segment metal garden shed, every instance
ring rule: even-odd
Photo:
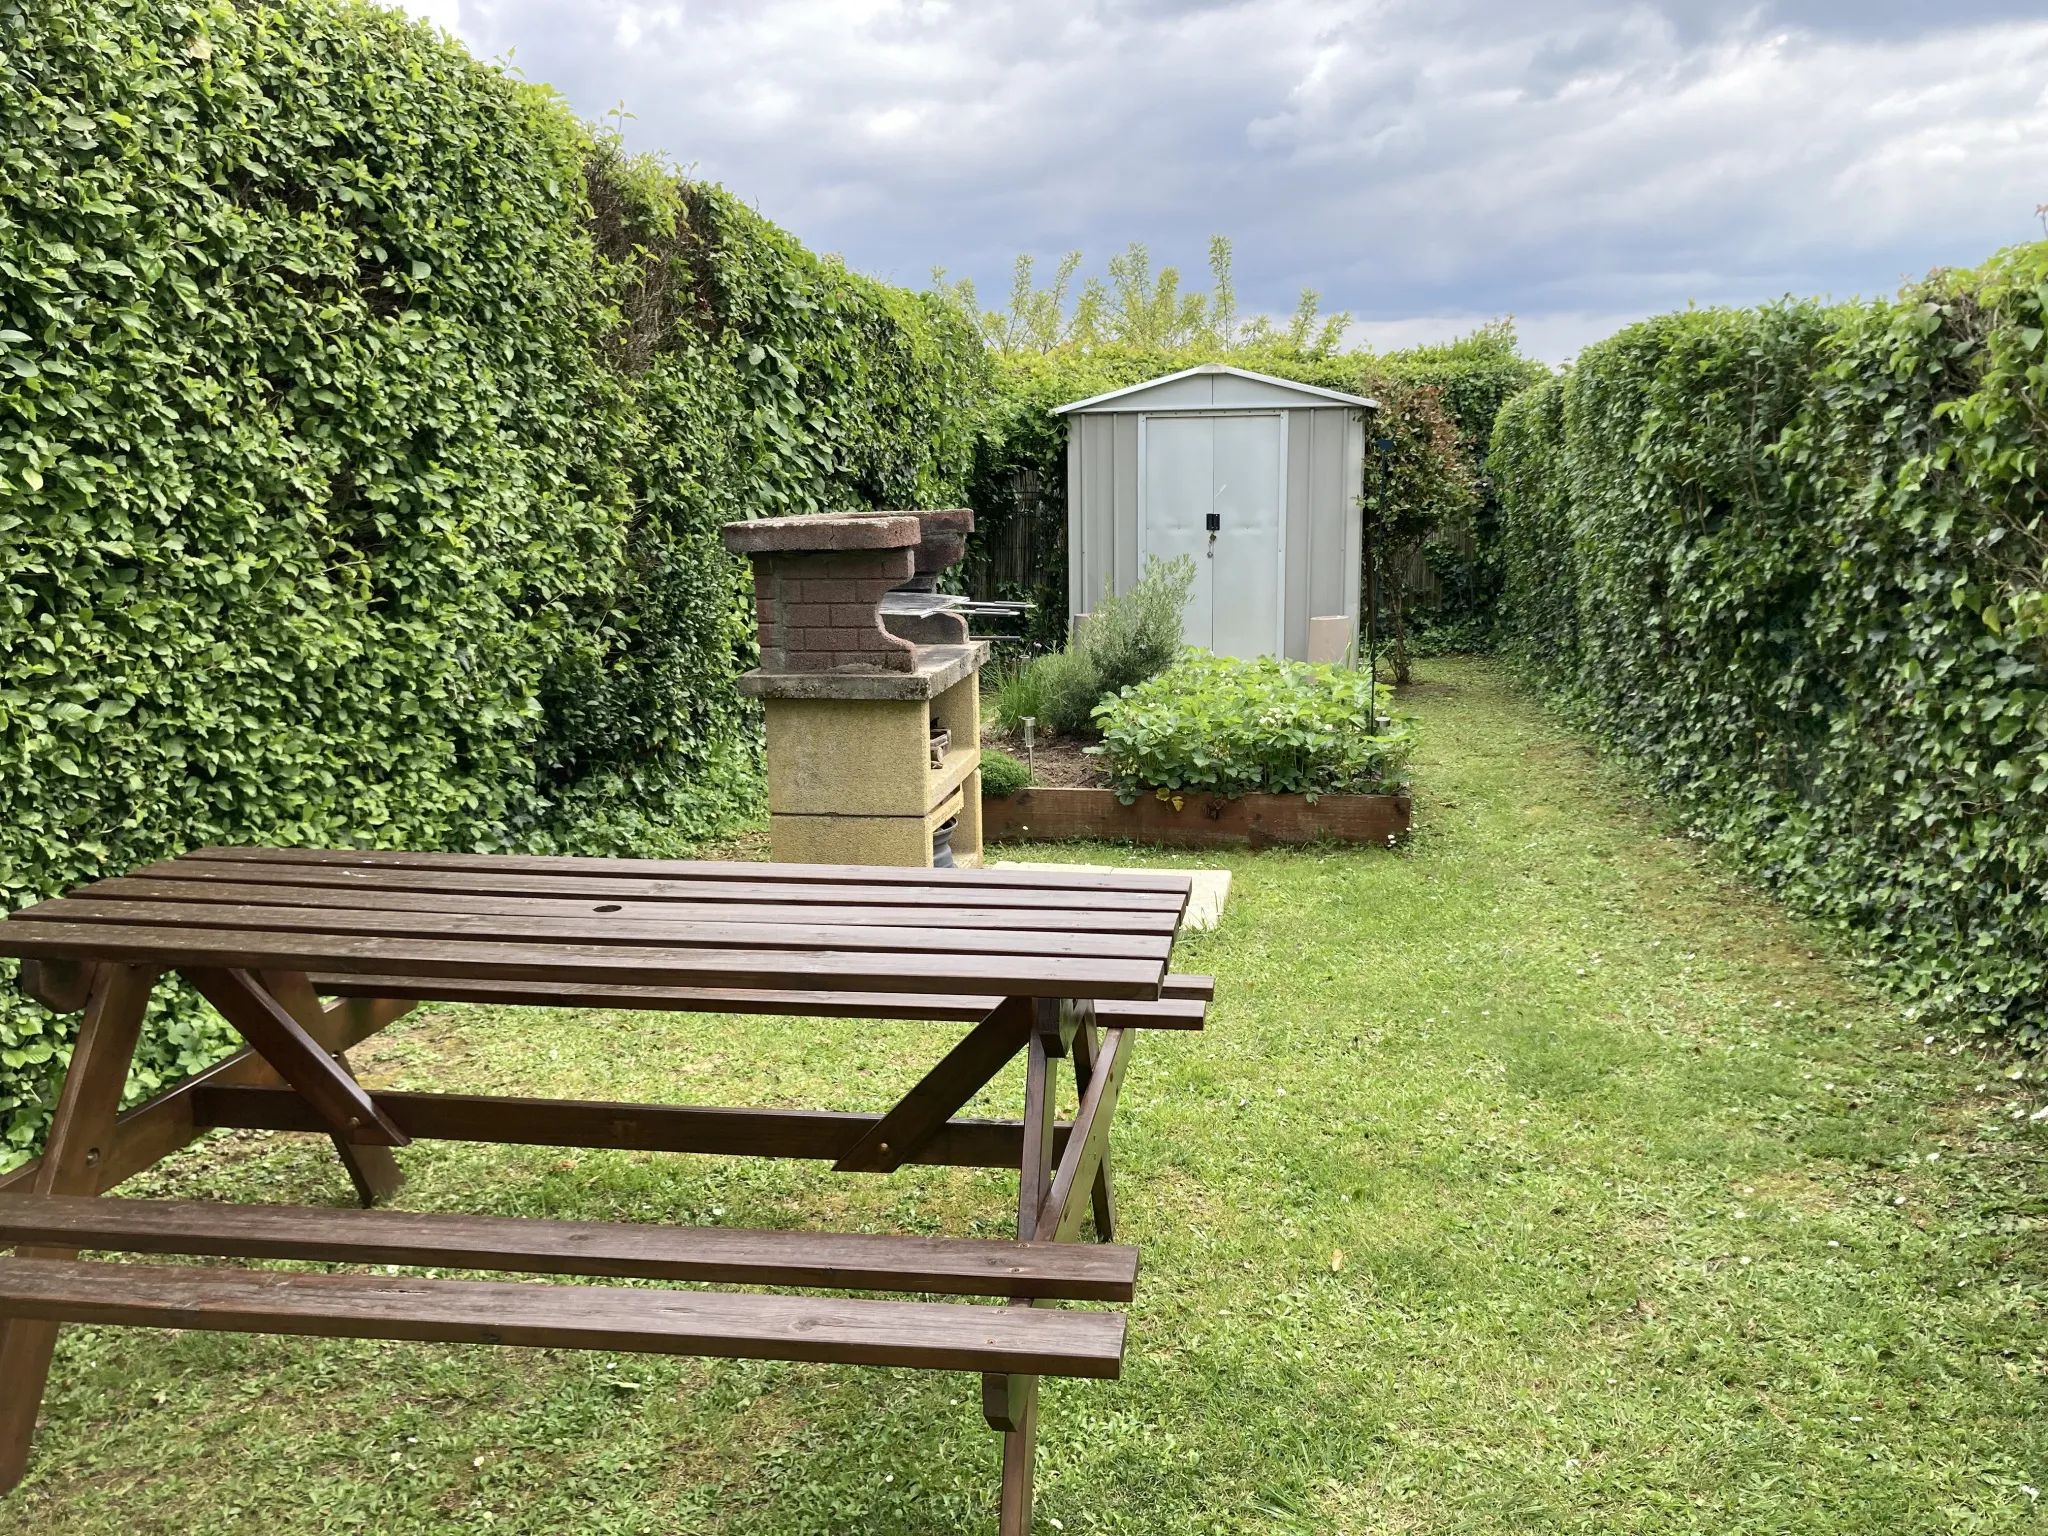
[[[1068,476],[1069,612],[1083,615],[1106,589],[1121,594],[1134,583],[1149,557],[1192,556],[1197,575],[1183,630],[1187,642],[1240,658],[1267,655],[1324,661],[1343,659],[1355,638],[1360,606],[1362,478],[1367,415],[1379,409],[1373,400],[1218,364],[1207,364],[1055,408],[1054,415],[1069,417]]]

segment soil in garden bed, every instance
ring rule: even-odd
[[[1035,786],[1050,788],[1107,788],[1111,781],[1099,758],[1086,754],[1083,750],[1089,743],[1077,739],[1039,735],[1032,756]],[[1011,735],[988,729],[983,732],[982,747],[1004,751],[1022,761],[1027,758],[1021,734]]]

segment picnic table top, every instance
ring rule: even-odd
[[[24,909],[0,923],[0,955],[39,960],[109,962],[171,969],[232,968],[658,986],[908,992],[1151,1000],[1158,998],[1192,881],[1183,874],[1092,869],[988,871],[350,850],[205,847]]]

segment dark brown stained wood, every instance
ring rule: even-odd
[[[746,991],[729,989],[641,987],[318,973],[311,978],[320,993],[340,997],[399,997],[426,1000],[601,1009],[614,1008],[689,1013],[762,1014],[795,1017],[836,1017],[971,1022],[982,1018],[1002,1000],[995,996],[807,991]],[[1096,1002],[1097,1019],[1107,1026],[1175,1029],[1202,1029],[1207,1008],[1198,999],[1163,996],[1155,1001],[1103,1000]],[[1169,976],[1163,994],[1176,979]]]
[[[1166,872],[1129,872],[1078,866],[1056,870],[973,870],[756,862],[660,860],[572,856],[534,856],[381,850],[329,850],[296,848],[212,847],[190,850],[180,860],[252,861],[279,864],[312,864],[379,869],[501,869],[524,873],[599,874],[641,879],[771,880],[808,884],[893,884],[940,887],[968,886],[1007,887],[1032,890],[1141,891],[1184,893],[1192,887],[1188,876]]]
[[[1155,959],[1163,962],[1171,955],[1172,937],[1140,934],[1072,934],[1054,931],[878,926],[818,922],[775,925],[704,923],[639,918],[625,913],[568,918],[392,911],[360,907],[247,906],[204,903],[101,900],[88,896],[50,900],[10,914],[9,922],[132,924],[162,929],[182,926],[282,933],[635,947],[820,951]]]
[[[0,1195],[0,1245],[38,1243],[78,1250],[360,1264],[446,1267],[602,1277],[992,1296],[1024,1295],[1071,1300],[1115,1302],[1133,1298],[1137,1268],[1136,1248],[910,1236],[767,1231],[284,1206]]]
[[[984,834],[993,841],[1066,841],[1080,839],[1116,839],[1185,847],[1298,845],[1323,840],[1389,846],[1406,839],[1412,815],[1408,796],[1321,796],[1312,805],[1304,795],[1248,793],[1236,799],[1202,794],[1183,794],[1179,808],[1148,794],[1125,806],[1111,789],[1039,787],[1004,796],[983,796]]]
[[[511,1097],[379,1091],[371,1095],[381,1110],[415,1139],[830,1160],[840,1159],[880,1122],[881,1115],[858,1113],[655,1105]],[[199,1126],[315,1132],[327,1129],[316,1113],[290,1088],[219,1084],[196,1091],[190,1112]],[[908,1162],[935,1166],[1016,1167],[1022,1147],[1022,1127],[1015,1121],[951,1120]],[[1058,1128],[1055,1141],[1064,1146],[1065,1127]]]
[[[1038,1378],[1031,1375],[1022,1389],[1024,1404],[1021,1422],[1016,1431],[1004,1435],[998,1517],[998,1536],[1032,1536],[1035,1495],[1034,1461],[1039,1401]]]
[[[342,998],[326,1009],[333,1022],[330,1027],[338,1034],[344,1048],[369,1038],[416,1008],[419,1000],[410,996],[386,992],[375,996]]]
[[[1041,998],[1034,1001],[1036,1029],[1045,1042],[1048,1055],[1057,1059],[1066,1059],[1079,1026],[1093,1017],[1092,1002],[1067,998],[1055,999]]]
[[[1175,997],[1163,995],[1156,999],[1138,1001],[1101,997],[1090,998],[1095,1022],[1102,1027],[1135,1027],[1200,1031],[1206,1026],[1207,1001],[1198,997]]]
[[[41,1195],[90,1195],[98,1185],[117,1121],[116,1113],[147,1007],[159,973],[149,968],[99,965],[31,1188]],[[39,1319],[0,1308],[0,1493],[17,1485],[25,1470],[57,1334],[57,1320]],[[71,1258],[65,1249],[29,1250],[54,1261]]]
[[[1091,1190],[1091,1207],[1094,1218],[1096,1241],[1105,1243],[1113,1241],[1118,1228],[1110,1150],[1105,1144],[1098,1161]],[[1076,1036],[1074,1055],[1077,1091],[1085,1095],[1102,1062],[1101,1045],[1095,1022],[1091,1021]]]
[[[83,1010],[89,999],[96,968],[90,964],[71,961],[30,961],[21,963],[16,984],[24,994],[56,1013],[67,1013]]]
[[[1162,987],[1161,997],[1194,1000],[1206,1003],[1213,1001],[1215,986],[1214,977],[1197,974],[1176,974],[1168,976]]]
[[[393,1199],[404,1187],[405,1179],[393,1153],[388,1146],[354,1142],[330,1133],[330,1139],[356,1193],[360,1205],[366,1208],[378,1206]],[[355,1075],[344,1057],[337,1055],[336,1060],[351,1077]]]
[[[1050,1189],[1052,1168],[1058,1155],[1051,1132],[1055,1119],[1057,1060],[1047,1049],[1048,1034],[1057,1039],[1057,1021],[1049,1031],[1036,1007],[1028,1039],[1023,1144],[1021,1149],[1018,1224],[1020,1238],[1032,1231]],[[1005,1531],[1009,1529],[1015,1486],[1021,1480],[1024,1501],[1023,1516],[1028,1530],[1032,1459],[1038,1386],[1036,1379],[995,1380],[985,1373],[982,1392],[985,1422],[1006,1435],[1002,1505]],[[1030,1299],[1020,1298],[1011,1310],[1028,1310]]]
[[[671,880],[501,869],[365,868],[312,864],[211,861],[188,856],[138,869],[133,877],[200,883],[247,883],[316,889],[453,893],[620,902],[650,900],[812,906],[840,909],[871,905],[923,908],[1070,909],[1079,900],[1094,910],[1181,914],[1187,899],[1186,892],[1113,890],[1062,892],[1005,886],[939,887],[899,884],[846,885],[748,879]],[[762,865],[740,864],[727,867],[743,871],[763,869]],[[90,884],[72,894],[91,892]]]
[[[1017,1231],[1020,1239],[1029,1239],[1035,1230],[1039,1213],[1051,1187],[1052,1168],[1059,1153],[1055,1150],[1053,1133],[1057,1095],[1056,1058],[1046,1050],[1046,1032],[1034,1027],[1029,1036],[1025,1078],[1026,1089],[1023,1122]]]
[[[201,1137],[209,1127],[193,1123],[191,1095],[196,1086],[232,1084],[283,1085],[281,1078],[253,1051],[245,1050],[118,1117],[111,1138],[112,1144],[99,1166],[99,1190],[110,1189]],[[40,1162],[39,1158],[0,1176],[0,1193],[32,1189]]]
[[[695,1012],[774,1015],[794,1017],[838,1017],[971,1022],[983,1017],[1001,998],[922,994],[627,986],[575,983],[507,982],[462,978],[315,973],[311,979],[319,993],[343,998],[406,995],[425,1000],[573,1008],[615,1008],[686,1013]]]
[[[913,906],[769,903],[649,900],[635,896],[611,900],[541,896],[480,894],[462,891],[366,890],[356,885],[322,886],[139,877],[98,880],[75,894],[97,901],[122,900],[276,906],[366,908],[379,911],[456,912],[484,915],[584,918],[611,912],[623,917],[672,922],[777,925],[827,923],[873,926],[1053,929],[1076,933],[1135,933],[1171,936],[1178,921],[1173,911],[1019,906]]]
[[[348,1022],[343,1014],[324,1005],[303,972],[266,971],[257,976],[261,984],[332,1058],[341,1071],[353,1080],[355,1076],[339,1037]],[[362,1206],[370,1207],[393,1199],[404,1186],[404,1176],[391,1150],[385,1146],[356,1142],[337,1134],[330,1139]]]
[[[112,1144],[99,1164],[99,1192],[111,1189],[203,1136],[210,1127],[193,1121],[192,1096],[195,1091],[214,1086],[283,1086],[283,1079],[254,1051],[244,1050],[120,1115],[112,1135]],[[339,1046],[350,1047],[380,1031],[413,1006],[408,1000],[386,999],[352,999],[328,1011],[339,1020],[330,1027]],[[31,1188],[39,1159],[0,1176],[0,1191]]]
[[[390,1146],[407,1144],[408,1137],[388,1119],[351,1075],[247,972],[236,968],[189,968],[181,971],[185,978],[283,1076],[321,1119],[323,1129],[340,1139]]]
[[[0,955],[91,959],[178,969],[235,968],[362,972],[681,986],[731,986],[747,990],[824,988],[856,991],[991,992],[1001,995],[1156,998],[1165,963],[1107,958],[1016,957],[820,951],[692,950],[278,934],[261,931],[19,921],[0,921]]]
[[[1073,1241],[1088,1210],[1087,1197],[1105,1155],[1118,1094],[1128,1066],[1133,1036],[1122,1030],[1110,1030],[1102,1040],[1102,1058],[1081,1097],[1073,1131],[1061,1155],[1058,1168],[1030,1235],[1037,1240],[1064,1243]]]
[[[1029,1405],[1036,1388],[1036,1377],[1018,1374],[986,1373],[982,1379],[982,1400],[985,1422],[993,1429],[1007,1433],[1016,1431],[1027,1419]]]
[[[941,1128],[1015,1057],[1031,1028],[1031,1002],[1012,998],[997,1005],[835,1164],[835,1171],[892,1171],[924,1150]]]
[[[340,1037],[348,1022],[342,1013],[324,1006],[303,972],[266,971],[258,974],[259,983],[322,1049],[331,1053],[334,1063],[350,1080],[356,1077],[344,1053],[345,1043]],[[368,1207],[392,1199],[403,1188],[404,1176],[388,1146],[357,1142],[333,1132],[330,1139],[362,1206]]]
[[[17,1318],[238,1332],[591,1349],[968,1370],[1007,1369],[1108,1379],[1119,1374],[1126,1321],[1120,1312],[1040,1310],[965,1304],[400,1277],[14,1259],[0,1261],[0,1310]]]

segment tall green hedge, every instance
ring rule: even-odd
[[[1697,827],[1728,842],[1797,903],[1855,933],[1923,1005],[2038,1045],[2048,1033],[2048,465],[2048,243],[2011,249],[1975,272],[1941,272],[1887,303],[1690,312],[1646,322],[1586,351],[1571,374],[1515,397],[1497,423],[1491,460],[1506,510],[1506,624],[1527,666],[1689,808]]]
[[[1468,460],[1476,493],[1469,516],[1458,519],[1423,544],[1423,554],[1434,580],[1429,590],[1415,595],[1413,621],[1420,643],[1432,649],[1465,649],[1490,643],[1504,578],[1498,496],[1487,468],[1494,423],[1507,400],[1549,376],[1548,366],[1522,355],[1512,321],[1496,321],[1448,343],[1419,346],[1381,355],[1379,364],[1392,379],[1434,389],[1457,429],[1459,447]]]
[[[756,732],[728,686],[750,643],[742,570],[717,549],[715,525],[735,517],[868,505],[954,503],[963,493],[985,387],[979,342],[943,302],[870,283],[814,256],[724,192],[621,157],[542,90],[473,60],[444,35],[378,6],[333,0],[0,0],[0,894],[11,907],[196,844],[247,840],[472,848],[644,849],[696,833],[729,785],[749,783]],[[39,1135],[73,1029],[0,983],[0,1168],[24,1157]],[[142,1093],[220,1053],[224,1027],[186,999],[167,997],[149,1031],[130,1092]]]

